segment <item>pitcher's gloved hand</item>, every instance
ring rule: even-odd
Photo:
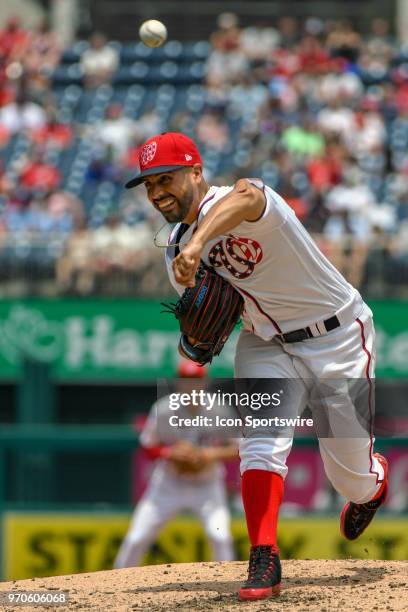
[[[181,334],[179,345],[179,351],[181,355],[201,365],[211,362],[214,356],[220,353],[224,345],[241,316],[244,306],[244,300],[237,290],[227,281],[220,276],[211,268],[201,262],[196,273],[196,281],[194,287],[187,287],[176,304],[165,304],[168,310],[174,314],[179,322]]]

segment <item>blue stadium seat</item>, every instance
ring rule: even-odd
[[[92,90],[84,90],[82,95],[75,109],[75,114],[74,112],[75,119],[81,123],[85,122],[87,114],[93,105],[94,100],[95,96],[95,92]]]
[[[135,43],[127,44],[126,43],[122,45],[122,47],[120,57],[120,59],[121,65],[130,64],[137,60],[139,56],[135,47]]]
[[[71,64],[75,63],[79,61],[83,53],[89,46],[88,41],[77,41],[71,48],[64,50],[61,60],[61,64]]]
[[[114,85],[130,85],[139,82],[145,82],[149,80],[149,67],[147,63],[143,61],[137,61],[131,65],[121,66],[117,71],[114,76]]]
[[[183,51],[183,45],[180,41],[176,40],[171,40],[162,46],[163,52],[165,57],[176,61],[180,59],[182,55]]]
[[[155,50],[145,45],[141,41],[132,46],[134,47],[133,48],[134,58],[137,59],[141,60],[148,61],[152,58],[153,55]],[[123,53],[123,48],[122,50],[122,55]]]
[[[184,43],[182,53],[180,59],[186,62],[191,62],[195,61],[206,60],[208,57],[211,49],[211,45],[206,41],[198,41],[200,42]]]
[[[61,65],[55,69],[52,75],[52,80],[53,86],[73,84],[78,84],[82,83],[82,79],[83,75],[79,63],[76,63],[68,65]]]
[[[82,88],[78,85],[70,85],[61,90],[61,95],[57,111],[58,115],[58,120],[64,123],[71,123],[73,118],[74,113],[82,95]]]
[[[108,44],[109,46],[117,51],[119,55],[120,58],[122,53],[122,48],[123,46],[121,42],[116,40],[112,40],[108,42]]]
[[[0,151],[0,158],[5,167],[6,166],[7,166],[12,156],[14,150],[15,138],[16,137],[11,137],[8,142]]]
[[[204,87],[198,84],[190,85],[187,90],[187,96],[185,104],[187,109],[195,113],[201,112],[205,105],[206,101],[206,93]]]
[[[160,71],[160,75],[162,76],[165,81],[173,81],[177,76],[179,72],[179,66],[173,61],[166,61],[161,64],[159,69]]]
[[[128,95],[128,88],[124,87],[118,87],[114,90],[111,102],[118,103],[122,105],[123,106]]]

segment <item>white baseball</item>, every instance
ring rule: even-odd
[[[167,38],[167,28],[161,21],[151,19],[144,22],[140,27],[139,31],[139,35],[141,39],[145,45],[152,48],[161,46],[165,42]]]

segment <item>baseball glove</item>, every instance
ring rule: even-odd
[[[201,261],[196,274],[196,285],[192,288],[187,288],[177,302],[173,304],[164,304],[169,312],[173,313],[179,321],[181,336],[179,344],[179,352],[189,359],[201,365],[211,362],[214,356],[219,354],[235,326],[238,322],[243,311],[244,301],[242,297],[234,287]]]
[[[188,475],[197,474],[205,469],[210,464],[203,459],[201,449],[193,446],[189,443],[184,441],[180,441],[173,446],[171,454],[168,460],[169,460],[178,474],[183,475]]]

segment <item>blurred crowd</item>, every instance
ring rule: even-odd
[[[408,53],[393,36],[388,23],[379,17],[372,22],[369,33],[359,32],[350,22],[310,18],[301,23],[290,17],[242,28],[236,15],[225,12],[218,17],[217,26],[205,48],[202,77],[190,85],[171,83],[171,74],[177,65],[164,57],[162,68],[169,77],[169,85],[149,84],[149,64],[137,61],[131,67],[139,85],[116,83],[128,49],[95,32],[82,45],[80,53],[69,64],[71,49],[64,50],[45,19],[33,32],[24,29],[17,18],[11,19],[0,33],[0,288],[12,293],[37,292],[89,295],[103,293],[154,295],[170,292],[162,264],[163,251],[152,244],[157,232],[160,244],[165,244],[166,228],[148,203],[142,187],[126,194],[122,186],[136,166],[138,147],[146,138],[164,130],[181,131],[196,139],[203,154],[206,177],[212,184],[232,184],[238,177],[259,176],[285,198],[318,241],[322,249],[351,282],[372,295],[400,295],[408,291]],[[65,83],[57,81],[63,65]],[[177,42],[181,58],[183,45]]]

